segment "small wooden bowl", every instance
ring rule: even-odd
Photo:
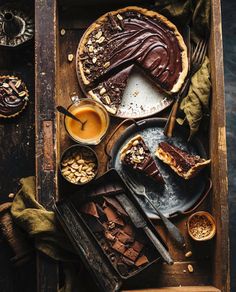
[[[216,225],[215,220],[211,214],[205,211],[200,211],[193,214],[188,218],[187,222],[187,226],[188,232],[191,238],[196,241],[206,241],[211,239],[215,236],[216,232]],[[192,232],[191,227],[191,222],[198,217],[198,216],[205,217],[211,225],[211,230],[209,234],[205,236],[200,237],[200,238],[195,236]],[[200,229],[200,226],[199,227]]]
[[[80,145],[72,145],[72,146],[66,149],[63,153],[60,160],[60,164],[59,167],[60,173],[65,180],[70,183],[74,185],[78,185],[79,186],[84,185],[90,182],[96,178],[98,171],[99,164],[97,155],[93,149],[88,146]],[[70,157],[75,160],[77,160],[72,156],[76,154],[78,155],[82,155],[78,153],[85,153],[92,158],[93,162],[90,162],[95,164],[95,168],[94,175],[92,178],[85,182],[74,182],[70,180],[64,175],[65,173],[64,171],[63,173],[63,164],[64,159],[68,159]],[[68,165],[69,168],[71,168],[71,165]],[[84,160],[83,156],[82,159]],[[68,166],[64,166],[65,167],[67,167]]]

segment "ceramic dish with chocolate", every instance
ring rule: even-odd
[[[9,75],[5,76],[0,76],[0,118],[10,118],[18,116],[25,108],[27,104],[29,96],[29,93],[24,82],[17,77],[13,76],[7,76]]]
[[[154,11],[149,10],[134,6],[130,6],[116,11],[112,11],[102,16],[91,25],[86,31],[79,44],[77,52],[77,73],[80,85],[86,95],[101,102],[111,114],[116,114],[121,103],[122,97],[132,70],[137,65],[156,84],[158,88],[170,94],[178,92],[182,85],[186,77],[188,70],[187,49],[182,37],[175,25],[171,23],[168,19]]]
[[[60,167],[60,171],[62,176],[69,182],[73,184],[79,185],[83,185],[91,181],[96,177],[98,169],[98,160],[95,152],[88,146],[74,145],[65,150],[61,158]]]

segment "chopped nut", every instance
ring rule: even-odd
[[[63,175],[66,176],[70,175],[71,173],[71,172],[67,170],[68,171],[63,172]]]
[[[69,164],[73,164],[75,160],[73,159],[71,159],[66,162]]]
[[[21,80],[18,80],[15,85],[16,89],[17,87],[18,89],[21,84]]]
[[[6,88],[9,88],[9,84],[7,83],[3,83],[2,86]]]
[[[60,33],[62,37],[63,36],[64,36],[66,32],[65,29],[61,29]]]
[[[193,273],[194,270],[192,265],[190,263],[188,266],[188,271],[191,273]]]
[[[108,68],[110,66],[110,62],[109,61],[107,62],[103,65],[104,68]]]
[[[107,104],[110,104],[111,102],[110,97],[107,95],[105,95],[104,98]]]
[[[73,61],[74,55],[72,54],[68,54],[68,61],[71,62]]]
[[[120,20],[123,20],[123,17],[119,14],[117,14],[117,18]]]
[[[105,37],[103,36],[99,38],[96,42],[101,43],[105,40]]]
[[[19,93],[19,96],[22,97],[26,95],[26,93],[27,92],[23,91]]]
[[[136,139],[132,144],[133,146],[137,146],[139,143],[138,139],[137,141]]]
[[[76,163],[74,163],[70,166],[74,169],[77,170],[79,167],[80,166]]]
[[[87,182],[88,180],[88,178],[86,177],[81,177],[80,182],[83,183]]]
[[[92,61],[94,64],[97,62],[97,58],[95,57],[94,58],[93,56]]]
[[[190,251],[188,251],[185,255],[186,259],[187,258],[192,256],[192,252]]]
[[[88,47],[88,51],[91,52],[93,52],[94,49],[92,45]]]
[[[13,193],[9,193],[8,197],[10,198],[14,198],[15,194]]]
[[[98,32],[95,36],[97,40],[98,39],[102,36],[102,31],[101,30],[99,31]]]
[[[106,93],[106,89],[103,87],[102,87],[99,93],[101,94],[99,95],[104,95],[102,94]]]
[[[77,161],[79,165],[80,164],[84,164],[84,160],[82,159],[81,159]]]
[[[90,70],[88,69],[86,69],[85,72],[86,74],[90,74]]]

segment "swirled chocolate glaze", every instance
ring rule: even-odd
[[[140,11],[147,11],[146,15],[131,7],[130,10],[122,10],[115,13],[108,13],[103,19],[102,23],[98,21],[99,25],[94,28],[81,42],[83,48],[80,52],[79,58],[81,75],[84,75],[90,88],[105,80],[129,66],[139,65],[162,89],[170,92],[178,81],[183,70],[182,54],[183,49],[176,34],[176,28],[165,19],[148,15],[155,15],[155,12],[140,9]]]
[[[9,117],[13,116],[22,111],[26,104],[28,99],[28,92],[26,88],[24,83],[16,77],[12,76],[3,76],[1,77],[0,78],[0,117]]]

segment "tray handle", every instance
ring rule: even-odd
[[[109,149],[109,145],[111,140],[114,136],[116,133],[121,127],[122,126],[129,122],[133,123],[134,124],[138,127],[138,123],[133,119],[126,119],[124,120],[115,128],[106,142],[104,149],[105,153],[106,154],[108,158],[108,163],[111,159],[111,157]]]
[[[191,208],[185,211],[178,211],[170,215],[170,217],[175,217],[177,215],[187,215],[193,212],[194,211],[201,205],[208,195],[212,187],[212,182],[211,178],[208,178],[208,185],[202,196],[196,204],[197,205],[195,205]]]

